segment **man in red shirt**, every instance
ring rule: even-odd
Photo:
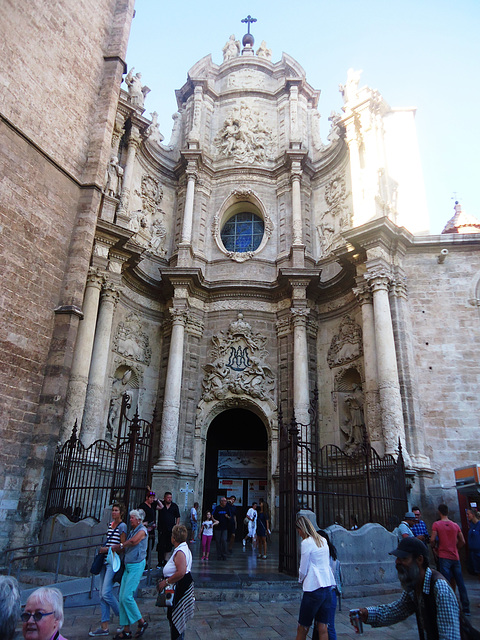
[[[470,609],[469,600],[461,571],[458,549],[465,545],[464,537],[459,526],[448,518],[448,506],[442,503],[438,508],[440,520],[433,523],[431,541],[431,545],[438,558],[439,563],[438,567],[441,572],[450,583],[453,577],[457,584],[463,611],[466,615],[470,615]]]

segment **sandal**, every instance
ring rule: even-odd
[[[134,638],[140,638],[144,633],[148,626],[148,622],[145,621],[143,624],[138,626],[138,629],[136,633],[135,634]]]

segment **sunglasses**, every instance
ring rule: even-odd
[[[156,495],[155,492],[149,492],[148,496],[155,496]]]
[[[34,617],[33,618],[35,622],[39,622],[44,617],[50,615],[52,615],[54,612],[43,613],[39,611],[37,611],[33,613],[25,612],[21,614],[21,620],[25,623],[29,621],[30,617]]]

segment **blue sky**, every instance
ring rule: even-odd
[[[142,80],[152,89],[146,100],[146,115],[155,110],[159,113],[160,129],[168,142],[172,125],[171,116],[177,108],[174,91],[185,83],[188,71],[199,59],[211,53],[215,63],[221,63],[223,46],[232,32],[239,40],[247,30],[240,20],[250,14],[258,20],[251,28],[257,47],[263,39],[272,50],[274,63],[285,52],[292,56],[304,67],[309,84],[321,91],[319,104],[323,140],[328,132],[328,116],[332,110],[340,111],[343,102],[337,86],[345,81],[348,68],[363,69],[361,83],[378,90],[392,107],[417,106],[416,122],[430,217],[431,233],[440,233],[453,211],[454,193],[465,211],[480,218],[480,195],[476,185],[480,182],[480,0],[403,0],[399,2],[372,0],[301,1],[269,0],[195,2],[188,0],[166,3],[159,0],[137,0],[127,55],[127,65],[142,73]]]

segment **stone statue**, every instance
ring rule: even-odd
[[[181,130],[182,116],[181,112],[176,111],[172,116],[174,122],[173,126],[170,140],[168,144],[165,148],[168,150],[173,150],[178,144],[180,137]]]
[[[122,399],[123,395],[127,388],[127,385],[132,375],[131,369],[127,369],[123,374],[116,374],[121,376],[121,378],[115,377],[112,386],[111,397],[107,422],[107,437],[112,440],[116,427],[118,428],[118,419],[120,414]]]
[[[341,428],[346,438],[345,450],[348,452],[354,452],[358,447],[362,445],[364,440],[365,424],[363,408],[364,402],[364,396],[359,384],[353,384],[352,391],[345,399],[344,403],[347,417],[344,424]]]
[[[121,181],[124,173],[123,168],[119,166],[118,161],[118,157],[112,156],[107,167],[105,181],[105,185],[104,192],[109,196],[116,197],[120,193],[121,189]]]
[[[142,108],[144,107],[144,101],[146,96],[151,90],[146,86],[142,86],[141,73],[137,73],[133,76],[134,67],[132,67],[125,78],[125,82],[128,87],[130,102],[135,106]]]
[[[142,210],[139,210],[131,212],[130,217],[129,223],[128,225],[130,230],[131,230],[135,233],[139,232],[141,228],[146,229],[148,224],[147,217]]]
[[[152,223],[151,230],[151,239],[149,245],[149,249],[155,254],[161,257],[164,257],[166,253],[164,246],[167,234],[167,231],[161,219],[157,219]]]
[[[345,85],[339,85],[339,89],[342,94],[345,103],[349,102],[356,99],[358,95],[358,87],[362,70],[356,71],[354,69],[350,68],[347,73],[347,81]]]
[[[146,135],[149,142],[159,145],[164,140],[164,136],[161,133],[159,129],[158,118],[158,113],[154,111],[151,115],[152,117],[152,122],[148,127],[146,131]]]
[[[260,57],[264,58],[268,60],[271,60],[272,56],[272,50],[267,48],[266,42],[263,40],[259,48],[256,53],[257,56]]]
[[[227,42],[224,46],[222,50],[223,54],[223,61],[225,62],[240,55],[241,47],[240,42],[235,40],[235,36],[236,35],[232,34]]]

